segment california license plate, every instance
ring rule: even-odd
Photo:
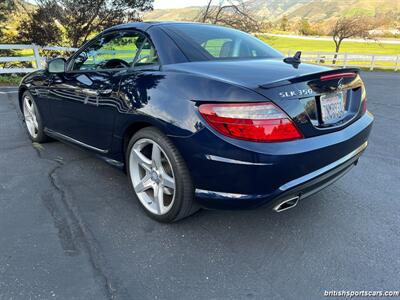
[[[321,95],[320,99],[321,107],[322,121],[325,122],[341,118],[344,115],[345,109],[343,92],[339,92],[337,93],[333,93]]]

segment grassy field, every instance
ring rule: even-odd
[[[286,54],[288,50],[314,51],[329,52],[335,52],[335,46],[333,41],[309,40],[297,39],[293,38],[277,37],[273,37],[264,35],[260,35],[259,38],[271,46]],[[355,42],[351,42],[343,41],[340,51],[345,52],[361,54],[382,54],[395,55],[400,54],[400,44],[380,44],[377,42],[372,41],[363,43]]]

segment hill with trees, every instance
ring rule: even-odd
[[[311,0],[307,1],[291,0],[248,0],[244,2],[249,13],[260,21],[265,23],[274,24],[279,28],[282,21],[288,24],[284,31],[293,29],[289,27],[298,27],[301,21],[306,28],[305,20],[310,24],[314,24],[318,29],[327,30],[341,17],[365,16],[380,19],[384,27],[393,29],[400,28],[400,0],[348,0],[344,1],[332,0]],[[144,20],[162,20],[194,21],[202,10],[202,7],[191,7],[172,9],[157,9],[148,12],[143,15]],[[212,6],[219,6],[219,1],[212,1]]]

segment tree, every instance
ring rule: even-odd
[[[217,5],[213,5],[214,0],[208,0],[207,5],[201,10],[199,15],[195,20],[205,23],[217,24],[227,26],[248,32],[255,32],[259,31],[260,27],[260,22],[251,16],[250,10],[248,9],[247,5],[244,0],[235,1],[231,0],[223,1],[221,0]]]
[[[260,24],[260,32],[266,32],[270,31],[273,27],[274,26],[272,22],[270,21],[261,21]]]
[[[15,4],[14,0],[4,0],[0,1],[0,41],[3,41],[5,36],[4,31],[5,27],[4,25],[9,15],[15,8]]]
[[[341,44],[342,44],[343,40],[353,37],[358,37],[366,39],[369,38],[369,31],[377,27],[379,25],[369,18],[360,16],[354,17],[343,17],[337,20],[332,29],[331,32],[335,45],[335,50],[336,54],[334,56],[332,64],[335,64],[337,59],[337,53],[339,52]]]
[[[15,9],[15,4],[14,0],[2,0],[0,3],[0,22],[2,23],[7,20],[8,15]]]
[[[283,31],[288,31],[289,29],[289,21],[287,16],[286,15],[284,16],[283,17],[280,22],[280,29]]]
[[[88,40],[92,35],[114,25],[126,22],[139,20],[139,12],[152,10],[154,0],[36,0],[38,7],[34,12],[29,14],[29,18],[21,23],[18,29],[19,33],[19,38],[27,42],[33,42],[41,45],[50,43],[54,44],[67,43],[73,47],[77,47]]]
[[[299,23],[299,33],[303,35],[312,35],[314,33],[307,19],[303,18],[302,18]]]
[[[56,2],[50,1],[42,4],[32,13],[28,14],[29,18],[21,21],[17,29],[18,33],[17,40],[24,43],[34,43],[40,45],[45,45],[49,44],[54,45],[62,45],[63,41],[63,34],[62,27],[58,25],[58,21],[61,17],[60,12],[60,8]]]
[[[16,7],[16,3],[12,0],[1,0],[0,3],[0,43],[7,43],[11,40],[7,33],[4,29],[6,28],[7,20],[9,19],[9,15],[13,13],[15,11]],[[11,56],[14,54],[15,50],[1,50],[0,53],[0,57],[3,56]],[[12,62],[2,62],[4,63],[0,63],[0,66],[3,68],[7,67],[10,64],[15,64]]]

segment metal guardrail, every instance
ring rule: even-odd
[[[42,47],[35,44],[28,44],[24,45],[20,44],[0,44],[0,63],[13,62],[31,62],[33,67],[21,68],[0,68],[0,74],[28,73],[44,68],[44,64],[46,60],[46,57],[39,55],[42,50],[58,51],[63,52],[76,52],[77,48],[64,47],[52,46],[48,46]],[[28,56],[21,56],[1,57],[1,50],[31,50],[34,55]]]

